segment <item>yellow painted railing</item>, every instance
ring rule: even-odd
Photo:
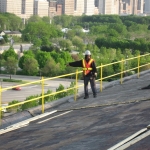
[[[45,97],[55,95],[59,93],[66,92],[69,90],[74,89],[74,99],[76,102],[77,96],[78,87],[83,86],[83,84],[79,85],[78,84],[78,75],[83,72],[81,71],[76,70],[76,72],[68,74],[58,76],[44,79],[44,77],[43,76],[41,80],[39,80],[23,84],[17,85],[12,87],[2,88],[0,84],[0,124],[1,122],[2,110],[5,109],[10,108],[12,107],[21,105],[29,102],[37,100],[42,99],[42,113],[44,113],[44,99]],[[123,60],[107,64],[102,64],[96,68],[100,70],[100,77],[95,82],[100,81],[100,89],[101,93],[102,91],[103,80],[106,79],[116,76],[120,75],[120,82],[122,85],[123,79],[123,74],[126,72],[134,70],[137,70],[137,76],[139,79],[140,68],[150,64],[150,63],[146,63],[146,64],[140,66],[140,59],[143,57],[149,56],[150,58],[150,53],[143,55],[140,56],[140,55],[136,57],[130,58]],[[8,90],[19,86],[20,87],[28,85],[34,84],[37,83],[41,83],[41,92],[42,92],[41,96],[25,101],[20,102],[15,104],[6,106],[2,108],[2,93],[6,90]],[[75,86],[70,88],[65,89],[61,91],[55,92],[48,94],[44,94],[44,85],[45,81],[50,80],[52,80],[66,77],[74,75],[76,76],[75,81]],[[121,65],[121,69],[119,73],[118,73],[103,77],[103,70],[104,68],[115,64],[119,64]],[[124,65],[127,61],[135,59],[137,62],[137,67],[130,69],[125,70],[125,69]]]

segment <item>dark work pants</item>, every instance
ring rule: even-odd
[[[84,90],[85,96],[86,96],[90,95],[88,93],[88,82],[90,81],[91,88],[94,96],[95,95],[97,94],[96,89],[95,78],[93,77],[88,76],[84,76]]]

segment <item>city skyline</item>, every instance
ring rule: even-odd
[[[40,17],[47,16],[51,17],[64,14],[69,15],[77,16],[86,15],[96,15],[103,14],[128,15],[132,15],[130,14],[139,15],[150,15],[150,0],[4,0],[0,0],[0,11],[1,13],[10,12],[8,13],[13,13],[25,20],[26,19],[33,15],[39,15]]]

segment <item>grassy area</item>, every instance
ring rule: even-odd
[[[10,82],[22,84],[29,83],[32,81],[17,80],[15,79],[5,79],[5,78],[1,80],[4,82]],[[38,82],[40,83],[31,83],[35,85],[40,85],[42,83]],[[45,83],[45,85],[46,85],[46,84]]]

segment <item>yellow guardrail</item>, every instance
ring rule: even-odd
[[[73,89],[75,90],[74,93],[74,99],[76,102],[77,96],[77,91],[80,86],[83,86],[83,83],[82,85],[78,85],[78,75],[83,72],[81,71],[76,70],[76,72],[68,74],[58,76],[44,79],[44,77],[41,78],[41,80],[39,80],[23,84],[18,85],[5,88],[2,88],[0,84],[0,125],[1,123],[2,110],[5,109],[10,108],[16,106],[17,106],[33,101],[37,100],[42,99],[42,113],[44,113],[44,99],[45,97],[55,95],[59,93],[66,92]],[[140,68],[150,64],[150,63],[146,63],[146,64],[140,66],[140,60],[142,57],[149,56],[150,54],[150,53],[143,55],[126,59],[119,61],[107,64],[102,64],[96,68],[99,69],[100,75],[100,77],[95,82],[100,81],[100,92],[102,92],[102,90],[103,80],[106,79],[116,76],[120,75],[120,82],[122,85],[123,79],[123,73],[138,69],[137,70],[137,75],[139,79]],[[8,90],[19,86],[20,87],[28,85],[34,84],[36,83],[41,83],[41,88],[42,93],[41,96],[25,101],[20,102],[15,104],[6,106],[2,108],[2,92],[5,92],[3,91]],[[48,94],[44,94],[44,85],[45,81],[50,80],[71,76],[74,75],[76,76],[75,81],[75,86],[70,88],[65,89],[61,91],[55,92]],[[120,72],[107,76],[103,77],[103,70],[104,68],[115,64],[120,64],[121,66]],[[124,66],[125,62],[126,62],[130,60],[134,60],[132,59],[137,59],[137,67],[131,69],[127,69],[127,71]]]

